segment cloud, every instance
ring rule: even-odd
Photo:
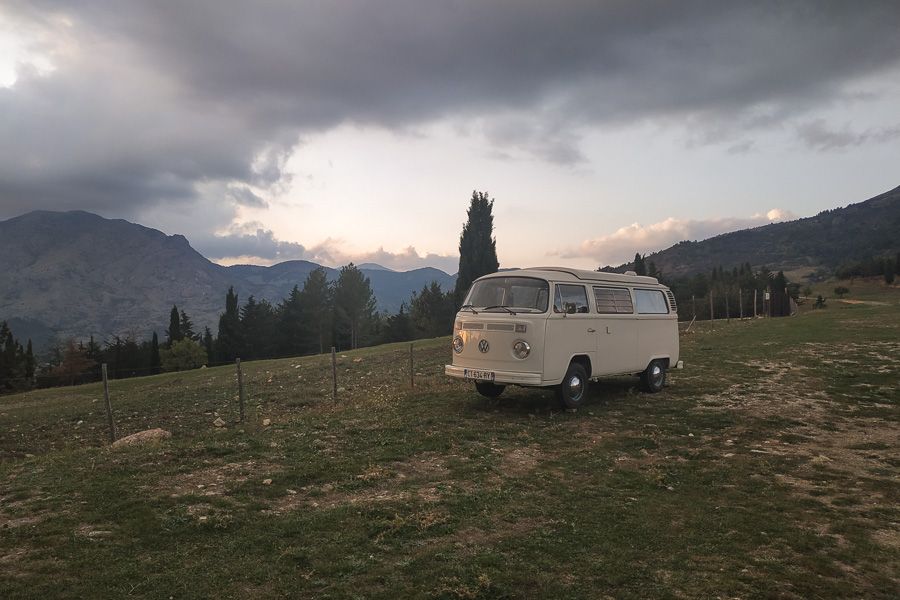
[[[305,260],[333,267],[345,265],[351,262],[355,264],[374,263],[393,270],[402,271],[425,267],[435,267],[451,274],[457,271],[459,257],[433,253],[420,254],[412,245],[399,252],[390,252],[381,247],[374,251],[364,252],[348,252],[343,249],[347,246],[343,240],[329,238],[310,247],[294,242],[280,240],[260,223],[252,222],[239,226],[235,226],[223,233],[199,237],[192,241],[195,248],[206,257],[221,264],[274,264],[288,260]]]
[[[15,84],[0,91],[0,218],[34,208],[83,208],[128,216],[155,203],[195,204],[208,182],[264,190],[285,185],[284,163],[300,137],[350,123],[398,129],[446,119],[483,121],[485,135],[503,154],[524,154],[564,165],[581,161],[580,132],[587,128],[658,119],[691,125],[698,143],[734,142],[735,131],[776,125],[847,96],[848,81],[896,68],[900,56],[900,11],[894,1],[847,3],[796,2],[730,3],[713,1],[663,2],[567,2],[564,8],[542,1],[422,4],[417,0],[252,3],[216,0],[180,2],[14,0],[1,7],[2,16],[30,37],[20,45],[30,53],[15,65]],[[840,137],[814,143],[828,148],[855,141]]]
[[[255,208],[267,208],[268,204],[265,200],[256,194],[249,188],[245,186],[230,186],[227,190],[227,196],[238,205]]]
[[[234,227],[224,233],[197,237],[191,242],[200,253],[214,261],[222,261],[222,259],[239,257],[248,258],[247,262],[271,264],[288,260],[308,258],[309,254],[303,245],[295,242],[278,240],[272,231],[264,228],[260,223],[254,222]]]
[[[748,218],[734,217],[699,220],[669,218],[646,226],[636,223],[621,228],[610,234],[584,241],[580,246],[555,253],[563,258],[590,258],[595,260],[599,266],[610,264],[617,265],[630,261],[636,252],[644,254],[664,249],[681,241],[690,240],[702,240],[728,232],[760,226],[779,221],[795,219],[796,215],[787,210],[775,208],[764,214],[756,214]]]
[[[801,141],[805,143],[810,148],[821,151],[838,150],[853,146],[858,146],[868,142],[883,143],[900,139],[900,126],[871,129],[859,132],[854,132],[847,126],[840,130],[829,128],[824,119],[817,119],[802,124],[797,127],[797,134]]]

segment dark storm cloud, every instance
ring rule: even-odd
[[[821,118],[801,124],[797,129],[797,134],[800,139],[811,148],[822,151],[841,149],[861,145],[868,142],[883,143],[900,139],[900,126],[873,129],[857,132],[847,127],[840,129],[830,128]]]
[[[896,67],[900,53],[900,9],[896,2],[554,2],[513,0],[492,2],[351,1],[333,2],[98,2],[27,2],[5,9],[16,18],[48,32],[41,43],[56,53],[57,71],[47,76],[22,74],[15,87],[0,92],[0,217],[34,207],[128,210],[137,205],[194,198],[203,182],[263,188],[282,183],[284,161],[299,136],[348,122],[400,128],[440,119],[479,121],[497,152],[523,151],[560,164],[580,161],[579,136],[585,127],[655,119],[676,120],[696,128],[696,143],[726,143],[743,149],[728,129],[773,126],[844,97],[850,80]],[[48,17],[58,12],[71,20],[71,28]]]
[[[308,256],[306,249],[302,244],[278,240],[271,231],[266,229],[259,223],[251,223],[222,235],[205,235],[196,237],[190,241],[203,255],[215,260],[230,257],[254,257],[270,261],[278,261],[307,258]]]

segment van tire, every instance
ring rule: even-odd
[[[505,385],[500,385],[485,381],[486,382],[478,381],[474,383],[478,393],[487,398],[498,398],[505,389]]]
[[[561,383],[556,389],[557,395],[561,403],[567,408],[576,409],[583,405],[588,389],[588,376],[584,367],[579,362],[572,362],[569,367]]]
[[[666,363],[662,360],[653,360],[648,366],[640,375],[642,390],[648,393],[656,393],[661,391],[665,385],[666,379]]]

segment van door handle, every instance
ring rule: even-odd
[[[587,331],[589,333],[594,333],[595,331],[596,330],[592,328],[588,328]]]

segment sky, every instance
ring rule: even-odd
[[[804,216],[866,199],[900,185],[900,3],[893,1],[668,2],[343,0],[339,2],[210,0],[175,2],[0,0],[0,220],[32,210],[85,210],[187,236],[195,248],[215,262],[269,264],[300,258],[331,266],[372,261],[400,271],[430,265],[452,273],[457,269],[459,236],[473,189],[491,194],[500,267],[551,265],[597,268],[688,240]]]

